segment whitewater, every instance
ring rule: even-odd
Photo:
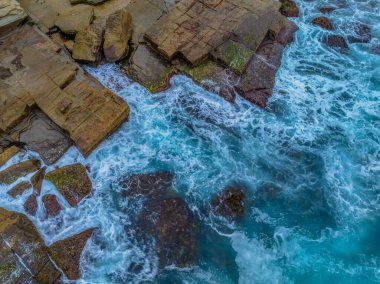
[[[262,109],[238,97],[234,105],[196,85],[186,76],[176,76],[171,79],[171,89],[152,95],[140,85],[129,80],[116,65],[108,64],[86,70],[125,100],[131,106],[131,117],[117,131],[100,145],[88,158],[84,158],[74,146],[63,157],[46,171],[78,161],[88,167],[94,193],[72,209],[51,183],[45,180],[38,201],[40,205],[36,217],[30,216],[47,245],[88,228],[97,228],[96,233],[86,246],[81,261],[82,278],[78,283],[342,283],[380,283],[380,1],[376,0],[297,1],[302,14],[295,21],[300,28],[293,43],[286,48],[281,67],[277,73],[275,89],[267,108]],[[187,202],[201,222],[200,255],[195,266],[185,269],[173,267],[159,270],[155,244],[137,238],[130,218],[140,207],[121,195],[118,181],[129,174],[169,171],[174,174],[173,187]],[[347,38],[352,30],[350,23],[361,22],[371,26],[373,37],[369,43],[351,43],[349,51],[341,53],[321,43],[321,38],[329,32],[310,24],[312,18],[320,14],[318,8],[325,5],[340,7],[329,16],[340,34]],[[215,216],[208,210],[209,200],[227,186],[237,184],[246,187],[245,216],[240,222],[231,222]],[[56,194],[64,208],[59,216],[46,220],[42,211],[41,196],[50,193]],[[25,213],[23,205],[30,192],[25,192],[21,198],[13,199],[5,193],[11,186],[0,186],[0,207]],[[12,158],[2,169],[12,164],[39,155],[30,151]]]

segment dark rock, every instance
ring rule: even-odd
[[[198,226],[196,218],[185,201],[177,193],[172,190],[172,183],[173,177],[170,173],[164,172],[156,172],[154,173],[133,175],[122,181],[120,184],[124,190],[124,195],[130,197],[142,196],[144,204],[143,208],[137,217],[137,225],[146,234],[153,237],[156,241],[158,252],[160,269],[173,264],[179,267],[185,267],[194,264],[197,254],[197,244]]]
[[[211,201],[211,205],[215,214],[220,215],[229,219],[237,219],[242,217],[244,213],[244,206],[243,202],[244,196],[244,192],[241,188],[230,187],[232,188],[227,188],[221,192],[218,196],[214,197]]]
[[[11,73],[9,68],[5,68],[0,66],[0,79],[3,80],[13,75],[11,74],[13,73]]]
[[[75,164],[62,167],[47,173],[45,178],[54,184],[57,189],[63,196],[67,200],[70,205],[74,207],[85,197],[91,193],[92,188],[92,184],[87,174],[85,167],[78,163],[79,164]]]
[[[323,29],[330,30],[334,30],[333,24],[331,22],[327,17],[321,16],[323,17],[318,17],[313,19],[312,22],[314,25],[322,27]]]
[[[45,215],[47,217],[53,217],[59,215],[60,211],[61,213],[62,208],[58,201],[56,196],[54,195],[49,194],[43,196],[42,199],[43,205],[44,203]]]
[[[153,197],[165,195],[165,194],[170,188],[171,190],[173,177],[170,173],[166,172],[156,172],[152,173],[144,174],[139,174],[133,175],[125,179],[120,182],[121,187],[124,189],[123,195],[129,197],[134,197],[139,196],[148,197],[152,198]]]
[[[93,234],[94,229],[88,229],[88,230],[73,236],[57,242],[53,244],[48,248],[49,254],[56,264],[60,267],[67,277],[68,279],[73,280],[79,279],[81,277],[80,270],[80,258],[83,250],[88,240]]]
[[[15,198],[16,197],[23,194],[25,191],[33,187],[32,186],[29,182],[25,182],[25,181],[16,185],[6,193]]]
[[[298,17],[299,15],[299,10],[295,1],[291,0],[280,0],[281,4],[280,10],[281,14],[282,14],[287,17]]]
[[[2,283],[53,283],[60,278],[61,274],[50,261],[44,241],[39,234],[33,223],[24,215],[16,212],[13,212],[0,208],[0,256],[2,260],[0,266],[0,279]]]
[[[145,232],[149,234],[155,238],[158,250],[159,262],[159,267],[162,268],[173,264],[179,267],[186,267],[194,264],[197,256],[197,236],[198,228],[195,216],[185,201],[181,198],[168,198],[161,200],[153,199],[147,202],[140,214],[138,222]]]
[[[336,48],[343,50],[345,50],[349,48],[349,47],[343,36],[334,34],[335,35],[327,35],[323,37],[322,41],[327,45],[331,47]]]
[[[30,195],[24,204],[24,210],[29,214],[33,216],[35,216],[37,212],[38,208],[37,196],[35,194],[31,194],[33,195]]]
[[[323,6],[325,7],[321,7],[320,6],[319,11],[324,14],[328,14],[336,10],[336,8],[327,6]]]
[[[13,165],[9,167],[4,170],[0,171],[0,184],[10,184],[17,180],[19,178],[36,171],[41,167],[41,164],[39,160],[29,160],[27,161],[21,162],[17,164]]]
[[[347,27],[347,31],[349,34],[347,38],[350,43],[367,43],[371,41],[372,37],[372,31],[371,27],[365,24],[361,23],[357,22],[359,23],[354,23],[350,25]]]

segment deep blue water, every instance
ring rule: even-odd
[[[126,100],[131,106],[131,118],[85,160],[74,147],[56,165],[61,165],[79,161],[89,166],[94,187],[93,195],[73,209],[60,197],[65,209],[55,220],[43,220],[42,211],[33,219],[48,244],[89,227],[99,228],[96,235],[86,248],[82,258],[83,283],[125,283],[129,282],[190,283],[380,283],[380,55],[380,18],[380,4],[379,0],[365,1],[298,1],[302,15],[295,21],[300,27],[295,40],[286,50],[277,78],[275,92],[266,109],[261,109],[239,98],[233,105],[193,84],[191,80],[182,76],[173,77],[171,90],[153,96],[136,83],[132,83],[113,64],[87,70]],[[135,240],[129,217],[138,207],[129,205],[129,200],[120,198],[119,189],[115,184],[122,176],[167,169],[175,174],[174,187],[186,200],[201,221],[200,259],[195,267],[187,269],[170,268],[163,271],[158,271],[155,245]],[[322,38],[327,32],[310,24],[311,19],[319,14],[318,7],[326,4],[340,8],[329,16],[340,34],[349,37],[351,23],[360,21],[372,27],[372,40],[368,43],[352,43],[348,52],[343,54],[320,43]],[[232,223],[215,217],[207,213],[208,200],[226,186],[237,183],[242,184],[247,188],[246,212],[242,222]],[[17,200],[12,200],[0,189],[0,206],[23,212],[22,205],[28,194]],[[45,181],[42,193],[56,192],[52,185]],[[9,164],[36,154],[28,153],[13,159]]]

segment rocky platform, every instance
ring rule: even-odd
[[[229,101],[234,101],[236,92],[248,100],[261,106],[265,106],[268,98],[272,93],[274,84],[275,74],[281,63],[282,52],[285,45],[292,41],[297,26],[280,13],[281,3],[269,0],[240,0],[236,1],[220,0],[186,0],[178,1],[168,10],[161,9],[148,0],[130,2],[127,8],[132,14],[134,33],[132,40],[134,51],[129,60],[123,63],[123,67],[129,76],[146,87],[152,92],[157,92],[167,88],[170,76],[174,74],[185,74],[189,76],[197,83],[216,92]],[[145,18],[140,15],[135,19],[135,11],[149,10]]]

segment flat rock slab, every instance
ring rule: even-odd
[[[93,229],[89,229],[81,233],[55,243],[49,247],[49,253],[52,258],[57,265],[61,268],[66,275],[68,279],[73,280],[80,278],[80,258],[83,250],[88,240],[93,234]]]
[[[39,160],[29,160],[27,161],[21,162],[11,166],[1,171],[0,172],[0,184],[10,184],[17,180],[19,178],[25,176],[30,173],[37,171],[41,166],[41,164]]]
[[[80,4],[69,8],[63,11],[56,17],[55,21],[55,25],[63,32],[67,34],[75,34],[83,30],[91,24],[94,18],[94,11],[92,6]]]
[[[1,40],[0,49],[0,67],[11,71],[5,78],[0,80],[0,92],[5,95],[0,96],[0,130],[8,134],[15,127],[37,107],[51,119],[60,128],[68,133],[68,135],[85,157],[104,139],[124,121],[129,117],[129,107],[124,101],[109,90],[105,88],[96,80],[85,72],[50,39],[35,28],[25,25],[11,33]]]
[[[58,191],[61,193],[71,206],[75,207],[82,199],[91,193],[92,188],[92,184],[88,176],[85,168],[80,164],[75,164],[73,165],[65,166],[52,171],[48,173],[45,178],[54,184]]]
[[[143,12],[152,6],[152,2],[148,0],[134,2],[130,4],[134,30],[132,40],[135,49],[129,61],[123,63],[124,70],[132,79],[137,81],[152,92],[161,91],[169,87],[169,79],[174,74],[183,73],[191,77],[196,83],[201,84],[207,89],[217,92],[228,101],[233,102],[237,94],[258,105],[265,107],[274,85],[276,72],[280,65],[283,47],[290,42],[281,40],[285,36],[291,39],[296,30],[295,26],[280,13],[281,6],[280,2],[269,0],[240,0],[236,1],[222,0],[183,0],[177,1],[166,10],[155,7],[153,18],[157,18],[147,30],[143,23],[152,21],[152,17],[148,19]],[[263,50],[267,53],[265,59],[261,58]],[[272,49],[265,47],[269,43]]]
[[[0,208],[0,254],[2,261],[0,272],[0,281],[3,283],[53,283],[62,276],[51,261],[48,255],[48,250],[34,225],[25,215]]]

